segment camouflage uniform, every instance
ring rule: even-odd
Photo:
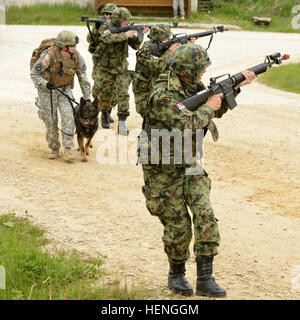
[[[143,117],[145,116],[146,107],[148,98],[152,84],[157,80],[159,74],[166,72],[168,68],[168,60],[172,53],[172,50],[165,50],[158,55],[160,56],[155,56],[151,54],[150,46],[152,43],[161,41],[170,36],[171,34],[170,28],[167,26],[158,24],[152,27],[148,36],[151,40],[144,43],[143,45],[136,55],[137,59],[135,70],[133,82],[132,86],[134,94],[136,107],[136,111]]]
[[[92,74],[92,78],[94,81],[92,92],[94,98],[98,97],[100,90],[100,86],[99,75],[101,72],[99,69],[100,64],[99,59],[102,56],[95,52],[97,44],[98,46],[99,44],[99,35],[100,37],[99,31],[100,25],[99,27],[96,23],[92,30],[91,29],[92,37],[89,33],[86,40],[89,42],[89,46],[88,50],[92,55],[93,67]],[[104,20],[106,19],[105,14],[112,14],[113,10],[114,10],[118,7],[113,3],[108,3],[101,9],[101,14],[102,15],[97,18]],[[114,108],[117,104],[117,99],[116,88],[114,88],[111,100],[111,107]],[[130,82],[127,86],[129,87]]]
[[[60,53],[61,47],[53,46],[42,52],[40,57],[34,65],[30,73],[31,78],[38,91],[38,96],[36,99],[36,104],[39,109],[38,114],[45,124],[46,128],[46,139],[51,150],[58,150],[60,146],[58,128],[58,117],[57,110],[59,110],[61,117],[61,130],[67,134],[62,133],[62,143],[63,147],[70,148],[74,146],[73,138],[74,130],[73,110],[68,99],[56,90],[52,90],[52,113],[51,110],[51,102],[50,91],[46,86],[49,81],[62,90],[73,99],[72,91],[74,78],[75,73],[77,75],[84,99],[90,99],[91,89],[86,72],[86,65],[82,56],[77,51],[71,58],[63,58]]]
[[[111,19],[102,25],[99,30],[99,36],[100,42],[96,49],[95,53],[99,59],[97,65],[98,73],[93,75],[97,78],[97,90],[92,93],[98,96],[99,106],[102,112],[110,112],[114,89],[117,91],[118,109],[118,116],[125,118],[129,115],[129,97],[128,88],[132,78],[132,73],[128,69],[128,64],[127,60],[128,52],[128,45],[137,50],[141,43],[137,37],[129,38],[125,32],[122,32],[118,34],[113,34],[109,31],[108,27],[112,26],[119,27],[122,20],[125,20],[124,16],[128,15],[128,20],[131,16],[129,12],[126,8],[119,8],[113,11]]]
[[[201,57],[201,63],[197,65],[197,70],[188,70],[194,55],[189,56],[186,63],[183,59],[183,65],[177,64],[177,68],[171,65],[171,70],[166,74],[161,74],[154,85],[150,94],[148,108],[143,127],[149,141],[145,140],[140,136],[140,149],[146,150],[149,158],[143,156],[143,171],[145,184],[142,189],[146,199],[146,205],[151,214],[159,218],[164,227],[163,237],[164,249],[170,263],[169,280],[169,288],[175,292],[188,295],[193,294],[190,285],[186,286],[187,281],[183,277],[183,289],[173,288],[172,279],[178,275],[184,275],[185,270],[184,264],[189,257],[189,247],[192,236],[192,221],[194,228],[194,253],[197,259],[217,255],[220,238],[217,223],[209,198],[211,186],[211,182],[207,174],[204,170],[192,175],[187,174],[186,168],[195,166],[197,162],[189,163],[184,156],[184,151],[182,150],[180,162],[176,158],[175,145],[180,140],[170,139],[170,164],[164,164],[162,143],[159,144],[157,162],[153,164],[155,154],[151,139],[151,130],[156,129],[169,131],[176,129],[180,134],[183,149],[184,143],[184,133],[187,129],[191,131],[192,157],[196,156],[200,146],[196,142],[197,129],[208,129],[216,141],[218,137],[218,132],[212,120],[215,117],[221,117],[229,108],[224,102],[218,111],[214,111],[211,107],[204,104],[193,113],[179,103],[186,98],[194,95],[205,88],[203,83],[197,84],[184,82],[180,76],[188,76],[197,79],[204,68],[210,65],[210,61],[204,49],[197,45],[189,44],[175,49],[172,59],[176,60],[176,53],[184,54],[189,48]],[[192,220],[188,211],[188,206],[192,214]]]

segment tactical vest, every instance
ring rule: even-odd
[[[53,46],[48,49],[48,53],[50,57],[50,64],[48,70],[45,71],[43,75],[45,79],[59,87],[66,85],[71,85],[72,88],[74,84],[74,76],[78,69],[79,54],[76,52],[68,59],[62,57],[60,48],[56,46]]]

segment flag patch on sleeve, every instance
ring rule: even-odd
[[[44,58],[42,59],[41,60],[41,61],[44,67],[45,66],[47,65],[46,59]]]
[[[180,101],[177,105],[176,103],[176,107],[180,110],[184,109],[185,107],[183,103],[181,102]]]

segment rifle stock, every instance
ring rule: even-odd
[[[189,110],[194,112],[195,111],[197,110],[199,106],[203,105],[213,93],[210,89],[208,89],[200,92],[193,96],[186,99],[182,101],[183,105]]]

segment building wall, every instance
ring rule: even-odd
[[[93,8],[94,6],[94,0],[0,0],[0,6],[8,7],[14,5],[20,6],[25,5],[31,5],[44,3],[55,4],[60,4],[64,3],[69,2],[76,4],[82,7],[84,7],[89,6]],[[198,0],[191,0],[191,12],[197,12]]]

